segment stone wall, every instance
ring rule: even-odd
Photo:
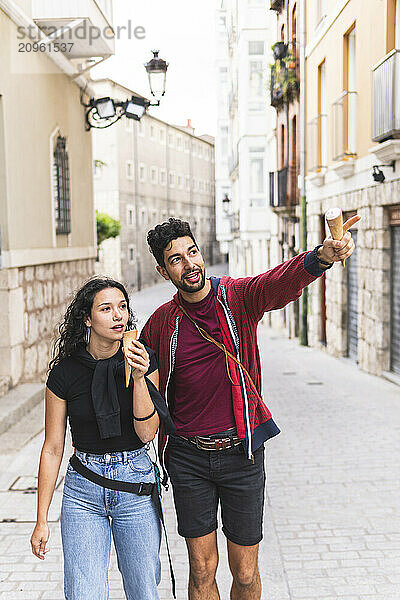
[[[22,382],[41,381],[45,379],[52,346],[57,327],[68,303],[79,286],[94,274],[94,259],[79,260],[11,269],[5,269],[2,274],[2,282],[0,302],[6,310],[6,315],[1,324],[1,331],[3,335],[0,346],[0,355],[2,359],[0,366],[0,379],[8,379],[10,387]]]
[[[330,206],[341,206],[343,211],[356,211],[362,218],[358,230],[358,366],[371,373],[379,375],[384,371],[389,370],[390,358],[390,227],[387,207],[400,203],[400,181],[392,181],[367,188],[309,203],[308,208],[308,234],[309,248],[319,243],[321,217]],[[336,356],[347,356],[347,283],[346,270],[336,265],[326,274],[327,341],[326,348],[328,352]],[[319,286],[315,284],[310,287],[309,334],[309,343],[314,346],[320,346],[320,331],[321,315]]]

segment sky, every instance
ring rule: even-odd
[[[91,71],[93,78],[109,77],[139,93],[150,98],[148,81],[144,63],[152,58],[151,50],[160,50],[160,57],[169,63],[166,84],[166,92],[160,107],[150,109],[152,115],[174,124],[183,125],[190,119],[197,135],[208,134],[215,135],[216,127],[215,29],[215,12],[218,0],[114,0],[114,30],[119,26],[127,25],[130,19],[132,30],[140,26],[145,28],[144,39],[137,39],[133,34],[130,40],[126,31],[121,31],[120,38],[116,40],[116,54]]]

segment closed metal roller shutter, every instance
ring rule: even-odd
[[[392,274],[391,297],[391,370],[400,376],[400,226],[394,226],[392,229]]]
[[[347,274],[347,279],[348,299],[347,297],[348,315],[347,334],[348,340],[348,357],[357,362],[358,334],[358,329],[357,325],[358,319],[358,271],[357,250],[355,250],[350,259],[346,262]],[[351,233],[357,249],[357,231],[353,230]]]

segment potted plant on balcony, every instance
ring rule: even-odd
[[[273,55],[275,60],[283,60],[287,53],[287,46],[283,41],[279,41],[272,45],[272,49]]]
[[[271,65],[270,87],[271,99],[271,105],[276,108],[280,107],[283,103],[284,96],[283,83],[283,69],[281,63],[278,61]]]

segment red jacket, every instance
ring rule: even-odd
[[[242,439],[249,457],[262,443],[280,432],[262,398],[261,366],[257,340],[257,326],[264,313],[271,310],[280,309],[300,297],[303,289],[323,273],[318,264],[315,251],[301,254],[258,276],[234,279],[228,276],[220,278],[211,277],[211,283],[215,296],[216,308],[224,343],[228,350],[240,360],[254,383],[254,387],[244,372],[232,359],[228,359],[233,382],[232,389],[233,410],[239,438]],[[179,324],[183,314],[178,305],[178,293],[171,300],[159,307],[148,320],[141,333],[141,340],[156,352],[159,364],[160,391],[165,397],[172,413],[174,400],[173,391],[173,374],[178,337]],[[159,438],[159,457],[163,465],[163,452],[166,442],[166,436],[161,423]],[[205,375],[205,382],[212,380],[209,375]]]

